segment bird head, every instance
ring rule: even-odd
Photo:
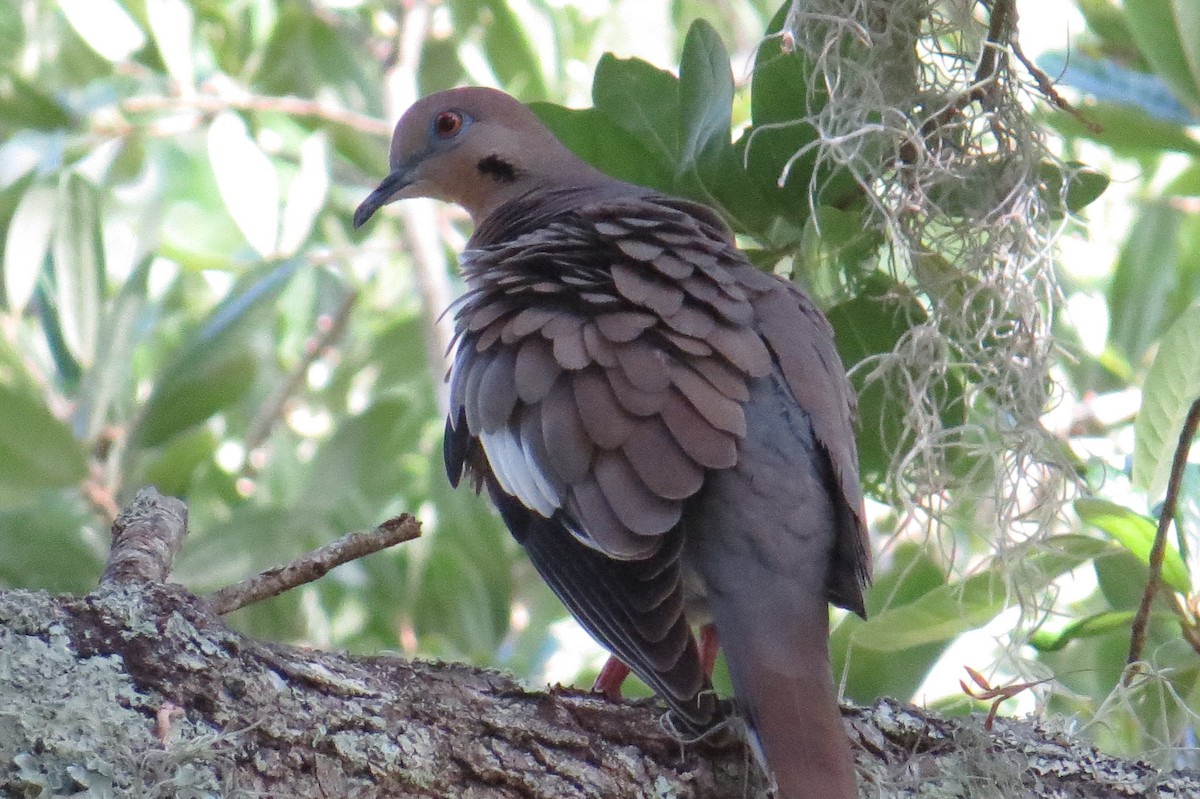
[[[429,197],[455,203],[466,209],[477,225],[505,201],[540,187],[570,185],[573,179],[584,183],[601,175],[569,152],[525,105],[501,91],[478,86],[441,91],[420,99],[403,114],[394,131],[390,152],[390,173],[357,209],[353,221],[356,228],[365,223],[379,208],[397,199]]]

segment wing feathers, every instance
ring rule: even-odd
[[[586,369],[572,375],[573,394],[579,416],[585,431],[598,448],[609,450],[616,449],[626,440],[634,428],[635,418],[620,405],[608,381],[598,369]]]
[[[546,443],[550,466],[555,474],[567,484],[576,484],[583,480],[588,474],[592,456],[592,444],[580,418],[572,393],[565,380],[560,380],[541,404],[541,414],[543,439]]]
[[[601,487],[597,477],[592,476],[573,486],[565,507],[577,524],[572,526],[572,531],[583,541],[616,559],[629,560],[645,558],[657,549],[659,542],[655,537],[638,535],[630,530],[627,524],[610,504],[608,496]]]
[[[660,349],[655,349],[645,342],[639,340],[628,343],[617,350],[617,359],[625,378],[639,390],[649,393],[659,393],[665,391],[670,385],[667,357]]]
[[[596,481],[612,509],[625,528],[634,533],[645,536],[652,536],[665,533],[677,523],[681,512],[680,503],[663,498],[648,488],[629,463],[622,452],[606,452],[596,459],[593,466]]]
[[[576,326],[564,327],[554,334],[552,340],[553,353],[556,360],[562,368],[572,370],[584,369],[591,361],[587,353],[582,333],[580,327]]]
[[[586,351],[593,361],[606,369],[615,366],[617,362],[616,353],[610,338],[604,336],[597,325],[589,323],[584,325],[582,329]]]
[[[514,378],[519,399],[525,404],[535,404],[544,399],[559,376],[561,369],[556,361],[550,344],[541,336],[530,336],[520,344],[514,366]]]
[[[473,368],[482,371],[482,376],[475,389],[474,396],[479,407],[476,413],[482,431],[491,432],[499,429],[508,422],[517,402],[515,365],[516,355],[511,348],[500,349],[485,362],[479,363]]]
[[[632,341],[637,338],[657,321],[657,317],[653,314],[635,311],[618,311],[600,314],[595,320],[600,331],[608,341],[615,343],[623,343]]]
[[[699,490],[703,482],[704,470],[699,463],[690,457],[672,437],[664,425],[659,420],[648,420],[640,423],[624,443],[623,451],[631,466],[646,486],[661,497],[679,500],[686,499]]]
[[[738,441],[746,432],[747,382],[774,369],[771,352],[755,330],[758,296],[780,282],[751,269],[707,216],[686,214],[680,207],[630,200],[555,221],[522,237],[500,242],[494,249],[474,248],[464,268],[471,290],[458,308],[459,354],[451,380],[452,406],[463,409],[471,435],[483,435],[486,455],[495,454],[498,482],[537,512],[567,507],[578,533],[589,543],[622,558],[643,549],[636,537],[660,535],[677,523],[683,502],[702,487],[706,470],[729,468],[738,458]]]
[[[689,402],[677,392],[673,391],[668,394],[662,413],[663,420],[675,440],[690,457],[702,466],[713,469],[733,467],[737,459],[736,439],[733,434],[714,428],[705,421]]]
[[[746,434],[746,419],[741,404],[725,396],[695,370],[690,365],[673,365],[669,372],[670,380],[709,424],[714,427],[740,437]]]
[[[611,388],[623,408],[636,416],[647,416],[659,413],[664,406],[668,395],[666,391],[646,391],[634,385],[625,374],[623,369],[611,369],[605,374]]]

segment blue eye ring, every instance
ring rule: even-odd
[[[452,110],[444,110],[435,115],[431,124],[433,134],[440,139],[450,139],[459,134],[466,125],[467,121],[462,113]]]

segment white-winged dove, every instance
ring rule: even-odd
[[[785,799],[853,799],[856,795],[853,759],[841,718],[828,658],[828,601],[862,614],[870,563],[852,422],[854,398],[825,318],[799,287],[751,266],[716,213],[701,205],[609,178],[572,154],[523,104],[495,89],[465,88],[436,93],[415,103],[398,122],[391,145],[390,173],[354,213],[356,227],[392,200],[423,196],[457,203],[468,211],[477,227],[461,259],[468,291],[455,305],[457,332],[444,451],[451,483],[467,478],[488,493],[543,578],[588,631],[657,691],[684,730],[700,732],[720,719],[691,625],[714,624],[753,743]]]

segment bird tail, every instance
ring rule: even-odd
[[[789,618],[792,636],[778,628],[753,631],[754,619],[743,616],[739,623],[717,621],[741,709],[748,725],[750,742],[766,772],[774,775],[780,799],[853,799],[857,797],[854,762],[837,701],[837,694],[830,669],[827,638],[827,608],[824,603],[807,619]],[[794,639],[790,659],[781,663],[777,644],[781,633]],[[805,640],[796,642],[794,635],[798,630]]]
[[[778,377],[754,382],[746,408],[747,428],[736,467],[709,474],[703,494],[689,511],[686,563],[699,574],[728,665],[735,693],[761,758],[776,780],[779,799],[857,799],[854,761],[841,716],[829,658],[829,588],[838,528],[839,497],[830,490],[831,466],[814,440],[810,422]]]

